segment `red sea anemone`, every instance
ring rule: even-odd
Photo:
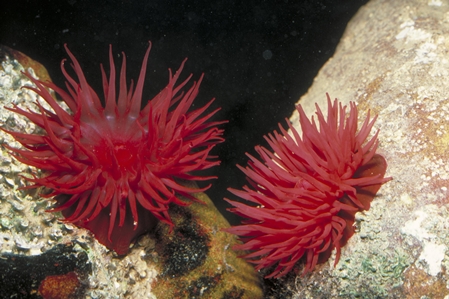
[[[185,59],[174,76],[169,69],[169,81],[167,86],[141,110],[142,94],[148,57],[151,47],[151,43],[144,57],[139,77],[135,86],[132,81],[129,89],[126,80],[126,60],[124,54],[119,78],[118,97],[116,91],[116,75],[111,46],[109,52],[110,68],[109,81],[102,66],[104,105],[88,83],[78,62],[72,53],[64,46],[72,61],[72,67],[78,79],[73,79],[67,72],[62,61],[61,68],[66,80],[67,92],[52,83],[39,81],[27,74],[37,87],[27,87],[41,96],[51,108],[45,108],[40,102],[36,103],[38,111],[24,110],[16,106],[10,110],[24,116],[43,130],[38,134],[30,134],[8,131],[25,149],[18,149],[5,145],[19,161],[41,170],[43,176],[28,179],[32,184],[31,188],[44,187],[50,191],[44,196],[56,198],[56,206],[50,211],[61,211],[66,221],[91,230],[100,242],[120,254],[125,254],[135,238],[153,227],[157,220],[173,225],[168,212],[170,204],[187,205],[179,196],[193,200],[192,193],[205,190],[209,187],[194,189],[184,187],[181,180],[209,180],[212,176],[199,176],[197,172],[219,164],[209,152],[215,145],[223,141],[222,130],[216,127],[223,122],[209,122],[218,109],[205,114],[213,100],[203,107],[188,111],[197,95],[203,76],[186,91],[182,91],[192,75],[176,86],[177,81],[184,66]],[[54,90],[68,107],[68,113],[57,102],[46,88]]]
[[[346,106],[342,107],[336,98],[332,104],[328,94],[328,114],[326,119],[317,105],[318,128],[313,116],[311,122],[306,116],[301,106],[297,105],[302,131],[302,138],[289,122],[290,134],[279,124],[281,133],[275,132],[264,137],[274,152],[260,146],[255,147],[263,162],[248,154],[250,160],[247,168],[239,167],[246,175],[251,187],[245,186],[243,190],[228,189],[235,195],[252,203],[251,206],[239,202],[227,200],[234,206],[231,211],[245,218],[244,224],[226,230],[231,233],[239,236],[243,243],[234,247],[235,250],[250,250],[244,257],[254,264],[258,270],[276,265],[267,278],[280,277],[288,273],[302,257],[306,259],[303,274],[313,270],[317,263],[325,261],[335,247],[337,251],[335,265],[339,261],[340,249],[354,232],[352,226],[356,212],[369,209],[370,203],[381,185],[392,178],[384,178],[387,165],[383,157],[375,153],[378,145],[377,132],[368,141],[367,139],[377,117],[370,120],[369,113],[361,128],[357,130],[358,114],[356,105],[351,101],[349,115],[346,115]]]

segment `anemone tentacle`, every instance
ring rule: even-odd
[[[240,237],[243,243],[233,248],[250,252],[242,256],[255,265],[256,270],[273,267],[267,278],[283,276],[293,269],[300,259],[305,259],[303,274],[312,271],[320,260],[328,257],[333,249],[337,251],[335,265],[340,257],[340,249],[350,236],[355,213],[369,208],[369,203],[381,185],[392,178],[384,178],[387,165],[383,157],[375,153],[378,145],[378,130],[369,140],[369,135],[377,116],[371,119],[369,114],[358,131],[358,112],[355,103],[350,102],[348,114],[346,108],[336,99],[332,102],[327,94],[327,118],[316,104],[317,123],[314,118],[308,119],[301,105],[297,106],[302,132],[302,136],[296,131],[291,123],[287,120],[291,135],[279,124],[279,130],[264,137],[271,149],[260,146],[254,147],[261,160],[247,153],[249,160],[247,167],[239,167],[247,177],[249,185],[240,190],[229,188],[230,192],[251,204],[243,203],[226,199],[233,207],[229,210],[245,219],[242,224],[225,230]]]
[[[168,85],[141,109],[146,69],[151,47],[151,42],[145,53],[139,75],[135,85],[131,82],[129,89],[126,80],[126,58],[123,52],[122,64],[118,76],[118,94],[116,83],[117,77],[111,45],[109,51],[110,72],[108,77],[101,64],[104,103],[88,83],[80,64],[65,44],[76,79],[71,76],[66,69],[65,59],[61,63],[61,69],[66,81],[66,91],[50,82],[42,82],[25,73],[35,86],[24,86],[39,95],[51,108],[46,108],[37,101],[37,109],[23,109],[16,106],[8,109],[27,118],[42,129],[40,134],[26,134],[3,129],[14,137],[24,148],[18,149],[5,145],[19,161],[40,169],[44,176],[29,178],[33,188],[42,186],[52,190],[49,195],[57,199],[53,211],[61,211],[65,221],[90,229],[99,241],[120,254],[126,253],[130,242],[143,232],[151,229],[156,219],[173,226],[168,211],[170,204],[187,205],[189,200],[196,200],[191,194],[209,188],[188,189],[179,180],[208,180],[215,177],[200,175],[199,171],[218,165],[219,161],[209,153],[215,145],[222,142],[223,130],[217,127],[224,121],[210,121],[219,109],[206,113],[213,99],[203,107],[190,109],[198,93],[203,75],[183,92],[192,75],[177,84],[186,61],[185,59],[174,74],[169,68]],[[52,89],[69,108],[66,112],[47,89]]]

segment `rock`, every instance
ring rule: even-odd
[[[253,267],[237,257],[238,253],[230,249],[237,239],[221,230],[230,226],[205,194],[199,193],[195,195],[203,203],[193,203],[186,207],[172,206],[169,211],[176,226],[170,232],[167,225],[160,223],[152,234],[142,236],[126,256],[120,257],[97,242],[88,231],[60,221],[61,214],[45,212],[51,207],[51,200],[42,198],[36,190],[18,190],[27,183],[19,174],[28,175],[37,171],[11,158],[3,146],[1,150],[0,205],[0,255],[5,263],[4,267],[18,270],[13,262],[26,257],[33,286],[41,285],[40,292],[50,292],[68,277],[73,278],[70,285],[64,286],[84,298],[156,298],[160,299],[185,298],[228,298],[253,299],[262,298],[262,290],[259,278]],[[36,94],[28,89],[21,89],[22,86],[32,84],[20,71],[30,71],[42,80],[49,80],[48,74],[42,66],[19,52],[0,45],[0,125],[29,133],[37,129],[30,122],[3,108],[16,104],[34,109],[32,104],[36,99]],[[39,260],[48,256],[48,252],[64,255],[81,256],[84,267],[69,267],[64,271],[51,268],[43,275],[34,275],[33,271],[40,271],[33,264],[34,258]],[[16,295],[25,290],[28,294],[39,291],[34,288],[15,287],[12,281],[7,294],[0,294],[2,298]],[[0,130],[0,141],[15,147],[20,145],[7,134]],[[54,251],[60,246],[65,246],[66,251]],[[82,288],[75,287],[80,276],[79,284]],[[79,263],[80,259],[76,259],[73,263]]]
[[[181,207],[175,207],[171,213],[172,218],[175,225],[173,234],[170,236],[167,225],[160,225],[156,231],[156,251],[163,261],[160,271],[162,275],[153,283],[154,291],[158,298],[225,298],[229,299],[246,298],[250,299],[262,297],[259,281],[254,269],[242,259],[238,258],[236,254],[231,248],[235,241],[235,237],[221,230],[226,227],[230,227],[228,223],[215,207],[210,199],[204,193],[200,193],[195,196],[205,204],[193,203],[186,209]]]
[[[313,273],[304,277],[289,276],[283,281],[282,290],[291,289],[292,298],[425,298],[448,298],[449,234],[449,162],[449,82],[448,78],[449,68],[448,52],[449,40],[449,6],[443,1],[399,0],[395,1],[373,0],[359,10],[350,22],[333,56],[320,70],[308,92],[299,101],[310,117],[315,110],[315,101],[322,107],[326,107],[326,92],[344,102],[356,101],[362,120],[368,110],[379,115],[374,127],[380,130],[379,138],[380,144],[378,152],[384,156],[388,163],[387,176],[392,176],[394,180],[382,186],[369,211],[357,217],[356,227],[358,231],[343,249],[339,264],[334,268],[334,257],[324,264],[317,267]],[[296,110],[291,119],[294,125],[299,124]]]

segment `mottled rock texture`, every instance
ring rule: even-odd
[[[0,298],[23,296],[35,298],[37,293],[53,294],[56,289],[64,289],[73,292],[62,298],[146,298],[160,299],[191,298],[262,299],[262,287],[255,269],[230,248],[236,241],[235,237],[221,230],[230,226],[204,193],[194,194],[203,203],[193,203],[186,207],[173,206],[169,211],[175,225],[171,233],[167,225],[160,223],[154,231],[141,237],[126,256],[118,256],[96,241],[92,234],[86,230],[60,221],[62,215],[58,213],[49,213],[52,203],[51,199],[42,198],[36,190],[19,190],[28,183],[20,175],[40,174],[37,170],[23,164],[13,158],[2,145],[0,159],[0,257],[2,261],[0,280]],[[50,78],[44,67],[21,53],[0,45],[0,126],[12,130],[30,133],[40,129],[22,117],[5,109],[15,104],[23,108],[35,109],[36,94],[21,86],[34,84],[20,72],[27,71],[44,81]],[[16,147],[21,146],[9,135],[0,130],[0,141]],[[44,260],[49,269],[40,264],[50,250],[55,256]],[[26,267],[20,268],[17,261],[26,261]],[[64,251],[54,251],[61,246],[69,248]],[[68,261],[62,270],[61,259]],[[195,182],[184,182],[192,187]],[[8,284],[8,289],[1,286]]]
[[[388,163],[387,176],[392,176],[393,180],[382,187],[368,212],[357,214],[356,233],[343,249],[339,264],[333,268],[333,259],[317,268],[312,274],[305,277],[289,277],[284,282],[283,289],[290,289],[292,298],[424,298],[449,298],[447,269],[449,265],[448,247],[449,243],[449,145],[449,5],[448,1],[388,0],[373,0],[360,9],[348,25],[345,33],[333,57],[322,67],[308,92],[299,100],[310,117],[314,111],[316,102],[322,107],[326,106],[326,92],[344,102],[355,101],[363,117],[368,110],[379,116],[374,129],[380,129],[380,146],[378,152],[384,156]],[[293,124],[298,125],[298,115],[296,111],[291,118]]]

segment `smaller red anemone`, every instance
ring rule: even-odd
[[[369,112],[361,128],[357,131],[358,113],[355,103],[351,102],[348,117],[345,109],[337,99],[332,103],[328,94],[328,105],[327,120],[317,104],[316,111],[319,127],[312,116],[311,121],[307,118],[301,105],[297,105],[302,133],[302,138],[289,122],[290,134],[279,124],[280,133],[275,132],[264,137],[273,151],[260,146],[254,147],[262,161],[248,154],[250,160],[246,168],[238,166],[247,176],[250,186],[244,186],[242,190],[228,189],[235,195],[252,203],[251,205],[225,199],[234,206],[231,211],[245,218],[244,224],[227,229],[231,233],[239,236],[243,243],[233,249],[252,251],[243,257],[255,265],[257,270],[277,265],[267,278],[280,277],[288,273],[302,257],[306,260],[303,274],[313,270],[317,263],[328,259],[333,249],[337,250],[335,264],[338,264],[340,249],[354,232],[352,227],[356,212],[369,209],[370,203],[381,185],[392,178],[384,178],[387,165],[383,157],[375,153],[378,145],[378,130],[371,138],[367,140],[377,116],[370,120]]]
[[[25,149],[18,149],[5,145],[17,160],[40,169],[44,176],[29,179],[33,184],[31,188],[44,187],[52,191],[45,197],[54,197],[57,205],[52,211],[61,211],[66,221],[91,230],[99,242],[121,254],[126,254],[131,242],[138,236],[152,228],[157,220],[173,225],[168,212],[170,204],[187,205],[181,197],[196,200],[191,194],[209,188],[191,189],[183,186],[182,180],[209,180],[212,176],[201,176],[197,172],[220,164],[209,152],[216,144],[223,141],[222,131],[216,127],[223,122],[209,121],[218,109],[205,114],[213,99],[203,107],[189,111],[199,89],[203,76],[186,91],[182,91],[192,76],[177,84],[185,59],[174,76],[169,68],[169,84],[141,110],[142,94],[148,57],[151,49],[151,43],[145,54],[137,83],[127,87],[126,72],[126,61],[124,52],[117,94],[116,89],[116,73],[111,46],[109,50],[110,71],[109,81],[102,66],[104,106],[96,93],[87,82],[80,65],[65,44],[66,50],[72,61],[71,65],[78,79],[73,79],[64,68],[64,59],[61,63],[61,68],[66,80],[67,92],[52,83],[40,81],[27,74],[36,87],[27,87],[41,96],[51,108],[51,110],[36,102],[38,112],[22,109],[16,106],[8,109],[26,117],[42,129],[40,134],[30,134],[8,131]],[[46,89],[53,89],[68,107],[67,113]]]

